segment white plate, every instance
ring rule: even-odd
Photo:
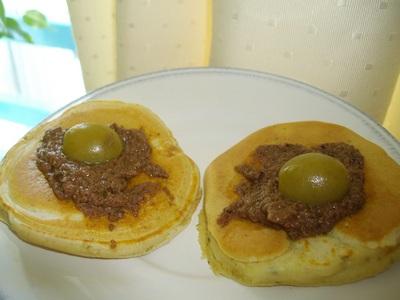
[[[144,257],[118,260],[85,259],[49,251],[26,244],[14,236],[4,225],[0,225],[0,300],[29,299],[49,300],[60,299],[218,299],[297,299],[364,299],[399,299],[400,291],[400,263],[379,276],[356,283],[337,287],[303,288],[292,287],[250,288],[212,274],[205,260],[201,260],[197,237],[197,210],[189,227],[167,245]],[[365,115],[339,99],[304,84],[268,74],[228,69],[185,69],[160,73],[134,78],[105,87],[77,100],[84,101],[90,98],[107,99],[120,99],[144,104],[160,116],[173,132],[182,147],[197,163],[202,171],[218,155],[253,131],[268,125],[283,122],[305,120],[321,120],[345,125],[383,147],[396,161],[400,163],[400,145],[390,134]]]

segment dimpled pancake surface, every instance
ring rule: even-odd
[[[189,222],[200,198],[198,168],[190,158],[183,153],[169,130],[155,114],[143,106],[116,101],[107,101],[91,100],[74,106],[57,116],[33,129],[10,150],[2,162],[0,174],[0,220],[4,221],[19,237],[31,243],[47,248],[81,256],[112,258],[137,256],[142,255],[158,247],[172,238]],[[65,129],[82,122],[90,122],[109,125],[114,122],[128,129],[143,129],[152,148],[152,160],[169,173],[169,179],[150,178],[144,174],[131,179],[131,185],[146,181],[158,181],[173,194],[173,199],[163,192],[158,193],[148,201],[142,204],[137,218],[128,213],[120,220],[114,223],[115,227],[111,232],[109,226],[110,222],[105,218],[88,218],[75,208],[72,201],[62,201],[56,198],[41,172],[37,169],[35,161],[36,150],[46,130],[60,126]]]
[[[231,278],[248,286],[292,285],[310,286],[347,283],[378,274],[400,257],[400,191],[398,187],[400,180],[400,166],[386,154],[384,150],[350,130],[339,125],[312,121],[280,124],[262,129],[252,134],[215,159],[207,168],[204,180],[205,186],[205,198],[199,224],[200,242],[203,254],[208,260],[214,272]],[[276,144],[291,143],[309,146],[334,142],[343,142],[355,146],[365,158],[365,182],[366,204],[359,212],[340,221],[330,233],[294,241],[289,239],[284,231],[271,229],[242,219],[234,219],[224,227],[217,225],[217,218],[224,208],[237,199],[234,187],[245,179],[234,171],[234,167],[246,161],[257,146],[265,144]]]

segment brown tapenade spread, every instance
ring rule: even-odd
[[[120,156],[103,164],[91,165],[69,160],[62,151],[63,139],[66,130],[55,128],[46,132],[37,151],[37,166],[44,175],[57,198],[65,200],[72,200],[77,208],[87,216],[92,217],[106,216],[111,221],[116,221],[122,218],[125,212],[129,212],[137,216],[141,205],[145,200],[150,198],[163,189],[160,183],[152,182],[146,182],[133,186],[129,186],[130,179],[139,174],[144,173],[151,177],[169,178],[167,172],[158,165],[151,162],[151,154],[152,150],[143,131],[135,129],[125,129],[114,124],[109,126],[116,131],[124,143],[124,149]]]
[[[226,207],[218,219],[219,225],[224,226],[234,217],[242,218],[274,228],[285,230],[291,239],[298,239],[328,233],[336,223],[345,217],[353,214],[363,207],[365,197],[363,185],[364,181],[364,162],[363,157],[357,149],[347,143],[327,143],[311,148],[295,144],[273,145],[263,145],[258,147],[252,157],[251,163],[237,166],[235,170],[247,179],[235,188],[239,197],[237,201]],[[295,156],[311,152],[319,152],[334,157],[343,163],[349,173],[350,181],[350,186],[349,190],[342,200],[318,205],[310,205],[285,199],[279,192],[278,174],[281,167],[289,160]]]

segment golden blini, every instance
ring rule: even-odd
[[[91,100],[71,107],[58,116],[34,128],[9,151],[1,163],[0,172],[0,219],[20,238],[30,243],[46,248],[80,256],[108,258],[119,258],[143,255],[168,242],[188,224],[200,198],[199,172],[196,165],[181,149],[170,131],[157,115],[141,105],[125,103],[120,101],[111,101]],[[152,161],[165,169],[169,177],[161,183],[173,196],[160,192],[141,206],[137,217],[127,213],[124,217],[110,227],[110,222],[106,217],[96,218],[87,218],[78,210],[71,201],[62,201],[57,199],[43,175],[36,166],[36,151],[45,132],[49,129],[60,127],[66,129],[82,123],[107,125],[115,123],[126,128],[143,129],[152,148]],[[142,173],[131,180],[131,185],[149,181],[159,182],[159,178],[150,178]]]
[[[380,147],[347,128],[339,125],[314,121],[279,124],[261,129],[251,134],[219,156],[207,167],[204,180],[205,188],[204,202],[199,221],[199,239],[203,254],[214,272],[249,286],[265,286],[284,285],[311,286],[334,285],[352,282],[375,275],[385,270],[400,257],[400,191],[397,186],[400,181],[400,166]],[[234,189],[243,179],[235,170],[235,166],[245,162],[257,146],[273,144],[299,144],[309,148],[326,143],[340,143],[346,142],[360,151],[364,158],[365,164],[364,170],[366,202],[362,209],[355,214],[340,220],[328,234],[294,240],[289,239],[285,231],[275,229],[238,218],[233,219],[224,227],[220,226],[217,221],[222,211],[237,199]]]

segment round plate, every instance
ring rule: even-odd
[[[115,260],[89,259],[57,253],[26,244],[14,236],[5,225],[0,224],[0,300],[25,299],[55,300],[60,299],[244,299],[333,299],[398,299],[399,292],[400,264],[395,265],[387,271],[373,278],[337,287],[298,288],[294,287],[250,288],[211,273],[206,260],[201,259],[196,230],[198,208],[189,227],[168,244],[146,256],[138,258]],[[183,149],[198,165],[202,172],[214,158],[255,130],[277,123],[305,120],[320,120],[344,125],[384,148],[393,159],[400,163],[400,145],[388,132],[364,114],[348,104],[333,96],[305,84],[273,75],[248,71],[229,69],[183,69],[152,74],[130,79],[110,85],[89,94],[71,104],[93,98],[100,99],[119,99],[143,104],[160,116],[172,131]]]

